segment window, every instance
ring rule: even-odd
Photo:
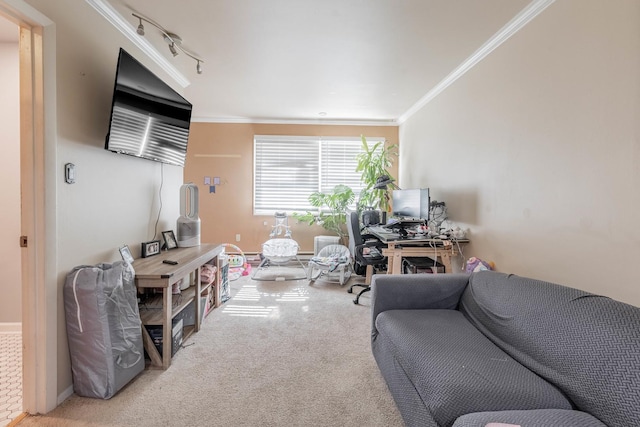
[[[359,173],[355,172],[357,164],[356,157],[362,150],[361,138],[296,137],[288,136],[267,136],[255,135],[254,140],[254,214],[263,215],[272,215],[275,211],[302,212],[317,210],[307,202],[309,195],[316,191],[329,192],[338,184],[347,185],[353,189],[357,196],[362,186]],[[385,139],[367,137],[367,141],[370,146]]]

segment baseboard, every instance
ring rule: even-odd
[[[73,387],[73,385],[71,385],[60,394],[57,399],[57,405],[61,405],[65,400],[72,396],[74,392]]]
[[[6,322],[8,323],[0,323],[0,333],[22,333],[22,324],[18,322],[16,323],[10,323]]]
[[[261,261],[259,253],[245,253],[245,257],[247,262],[253,267],[257,267]],[[298,252],[297,256],[300,261],[304,263],[308,262],[313,256],[313,252]]]
[[[11,421],[7,425],[6,427],[14,427],[19,425],[21,421],[29,416],[30,415],[25,412],[23,412]]]

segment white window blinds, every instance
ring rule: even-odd
[[[357,164],[356,155],[362,151],[361,138],[294,137],[288,136],[265,136],[255,135],[254,140],[254,214],[271,215],[276,211],[301,212],[318,210],[309,204],[308,196],[315,191],[330,192],[337,184],[343,184],[352,188],[357,195],[361,189],[360,174],[355,172]],[[367,137],[367,141],[370,146],[384,139]]]

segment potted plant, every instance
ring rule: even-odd
[[[346,214],[349,205],[353,203],[355,199],[355,195],[352,189],[345,185],[336,185],[331,193],[313,192],[308,199],[311,205],[319,209],[316,213],[308,211],[304,214],[294,213],[291,215],[299,221],[304,222],[310,225],[316,224],[320,225],[325,229],[338,235],[341,242],[345,243],[347,234],[345,229],[346,219]]]
[[[361,181],[364,185],[358,200],[358,209],[359,211],[366,207],[370,207],[380,209],[384,215],[390,208],[389,202],[390,198],[389,192],[392,186],[388,185],[379,186],[383,188],[375,188],[377,183],[378,184],[386,178],[386,182],[391,183],[396,180],[388,173],[388,168],[392,166],[394,159],[398,156],[396,143],[385,147],[383,142],[378,142],[370,147],[367,142],[365,137],[361,136],[363,151],[357,155],[357,165],[356,172],[361,172]]]

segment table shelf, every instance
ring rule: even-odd
[[[164,310],[163,303],[163,294],[157,294],[142,302],[139,307],[140,317],[143,325],[162,325],[163,323]],[[196,286],[192,285],[188,289],[182,290],[180,294],[174,294],[172,297],[172,311],[171,316],[172,320],[176,316],[192,302],[195,300],[196,290]],[[212,284],[208,284],[203,286],[202,285],[201,294],[209,290]]]

